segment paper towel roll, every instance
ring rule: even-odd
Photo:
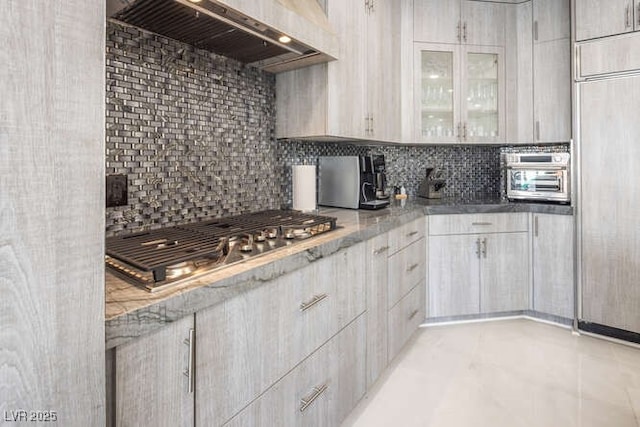
[[[316,165],[297,165],[293,167],[293,209],[305,212],[316,210]]]

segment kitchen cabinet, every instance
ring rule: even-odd
[[[326,5],[329,21],[341,39],[339,59],[330,63],[278,74],[276,78],[276,138],[343,139],[356,139],[395,142],[401,142],[401,68],[400,29],[401,7],[407,7],[405,3],[391,0],[365,1],[353,1],[329,0]]]
[[[0,33],[2,66],[0,70],[0,236],[0,423],[5,426],[52,425],[70,427],[101,426],[105,424],[105,341],[104,242],[105,220],[105,2],[96,0],[32,3],[14,0],[0,2]]]
[[[195,342],[193,340],[194,316],[188,316],[151,334],[116,348],[115,357],[115,426],[126,426],[147,425],[172,427],[177,426],[194,426],[194,390],[191,382],[195,373],[193,365],[193,354]]]
[[[388,295],[388,279],[389,233],[384,233],[366,242],[367,259],[366,280],[366,295],[367,309],[366,313],[367,323],[367,339],[366,378],[367,388],[377,380],[388,364],[388,337],[387,332],[388,324],[387,307]]]
[[[570,0],[533,0],[533,61],[534,125],[534,142],[565,142],[571,140],[571,69],[570,56],[571,52],[570,43]]]
[[[431,43],[464,44],[488,46],[505,46],[505,26],[507,5],[491,2],[456,0],[443,2],[442,0],[421,0],[414,2],[414,41]]]
[[[574,317],[574,233],[573,228],[574,224],[573,217],[568,215],[532,214],[533,224],[532,252],[533,256],[533,310],[569,319]]]
[[[638,162],[640,155],[640,145],[637,140],[640,128],[637,118],[637,107],[640,96],[640,77],[634,75],[581,83],[578,86],[579,95],[580,157],[581,170],[580,183],[581,192],[579,211],[581,215],[580,241],[581,255],[580,261],[582,288],[581,296],[582,320],[633,332],[640,333],[640,288],[637,283],[640,272],[640,224],[637,219],[640,208],[640,196]]]
[[[575,0],[576,40],[580,41],[637,31],[640,27],[640,1],[636,0]]]
[[[390,309],[388,320],[388,343],[389,360],[393,359],[399,354],[401,350],[425,318],[425,300],[426,284],[424,276],[397,304]]]
[[[366,322],[363,314],[361,315],[270,388],[266,393],[257,399],[235,417],[229,421],[228,426],[338,426],[365,393],[365,354]]]
[[[463,143],[468,142],[482,142],[493,143],[505,140],[505,77],[504,48],[500,47],[422,43],[415,43],[415,67],[414,74],[415,100],[415,142]]]
[[[197,395],[195,417],[197,425],[220,425],[239,413],[243,408],[262,394],[294,367],[365,311],[365,244],[361,243],[343,250],[333,255],[316,261],[310,265],[262,285],[251,291],[206,310],[196,313],[196,385]]]
[[[428,240],[429,264],[428,269],[429,317],[439,317],[526,310],[529,304],[529,249],[527,213],[506,213],[504,214],[479,214],[437,215],[429,216],[429,236]]]

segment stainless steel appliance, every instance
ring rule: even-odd
[[[319,158],[318,171],[318,184],[319,188],[318,205],[356,209],[379,209],[388,206],[390,197],[386,187],[386,168],[384,158],[381,154],[377,156],[324,156]]]
[[[506,154],[507,198],[514,200],[525,200],[550,201],[564,203],[569,203],[571,199],[570,190],[570,153],[529,153],[525,154]]]
[[[295,211],[271,210],[225,218],[208,220],[200,222],[107,238],[106,243],[106,266],[110,271],[132,283],[152,292],[218,268],[225,267],[274,250],[292,245],[297,241],[336,229],[336,218],[324,216],[305,214]]]

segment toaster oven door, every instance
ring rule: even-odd
[[[563,168],[546,169],[544,168],[509,168],[507,171],[507,197],[512,199],[531,200],[559,201],[564,202],[569,201],[569,195],[567,177],[567,170]]]

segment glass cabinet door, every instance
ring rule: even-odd
[[[462,102],[464,106],[462,140],[472,142],[491,142],[501,140],[503,131],[501,119],[502,111],[501,101],[504,97],[501,85],[503,79],[501,75],[501,55],[497,52],[478,52],[466,50],[464,61],[464,93]]]
[[[455,51],[450,47],[446,50],[439,50],[437,46],[425,46],[418,49],[416,55],[418,66],[416,85],[417,121],[417,139],[425,141],[453,142],[457,140],[459,132],[458,125],[458,96],[456,73],[458,59]]]

